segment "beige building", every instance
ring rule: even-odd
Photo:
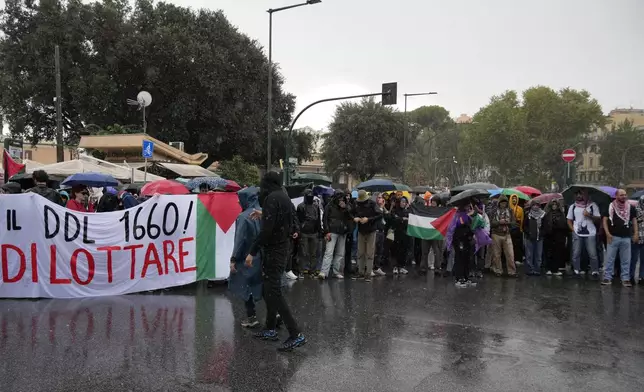
[[[454,120],[455,122],[460,124],[467,123],[472,123],[472,117],[467,115],[468,114],[462,114]]]
[[[611,111],[608,115],[608,124],[603,128],[597,129],[589,135],[590,142],[584,151],[580,151],[581,159],[580,165],[577,170],[577,182],[586,183],[601,184],[602,180],[601,154],[599,150],[599,141],[610,131],[612,126],[616,126],[626,120],[632,121],[634,126],[644,128],[644,109],[634,109],[616,109]],[[635,188],[644,187],[644,169],[638,171],[635,176],[639,178],[640,186],[636,183],[632,184],[628,184],[628,188]]]

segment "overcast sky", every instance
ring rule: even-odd
[[[490,96],[511,89],[521,90],[539,84],[555,88],[570,87],[588,90],[602,105],[605,113],[616,107],[644,108],[644,27],[644,0],[449,0],[324,0],[319,4],[274,13],[273,60],[280,65],[286,80],[286,90],[296,95],[298,110],[317,99],[381,91],[381,82],[397,81],[401,111],[404,93],[437,91],[440,95],[409,98],[408,109],[433,104],[445,106],[454,118],[463,113],[471,115],[488,102]],[[268,9],[296,3],[304,0],[169,0],[175,4],[197,8],[222,9],[232,23],[267,47],[268,39]],[[331,119],[336,104],[327,102],[307,112],[297,125],[324,129]]]

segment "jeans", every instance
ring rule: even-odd
[[[526,273],[531,274],[529,273],[539,274],[541,271],[542,258],[543,250],[543,239],[533,241],[527,238],[526,238],[524,242],[525,246],[526,268]]]
[[[630,278],[633,279],[635,278],[635,274],[638,261],[640,261],[640,265],[639,278],[644,280],[644,263],[639,260],[644,260],[644,244],[632,244],[631,247],[630,275]]]
[[[579,271],[581,267],[581,260],[582,246],[584,246],[587,252],[590,262],[591,270],[593,273],[598,271],[599,266],[597,253],[596,240],[596,236],[581,237],[574,233],[572,234],[573,247],[572,245],[573,251],[572,262],[574,271]],[[630,261],[630,252],[628,260]],[[612,273],[612,266],[611,268],[611,275]]]
[[[615,261],[619,251],[621,274],[621,280],[626,281],[630,280],[630,268],[629,264],[631,263],[631,237],[618,237],[614,236],[611,243],[608,245],[606,261],[604,269],[604,279],[612,281]]]
[[[326,248],[320,273],[325,276],[329,276],[329,272],[331,268],[331,274],[341,274],[341,262],[345,256],[346,234],[339,234],[331,233],[331,239],[326,244]]]

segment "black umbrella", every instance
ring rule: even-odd
[[[473,183],[461,185],[454,188],[450,190],[451,195],[455,195],[467,190],[476,189],[482,189],[486,190],[497,189],[501,189],[496,185],[491,183],[475,182],[477,183]]]
[[[489,196],[489,192],[484,189],[469,189],[462,191],[456,195],[452,196],[448,204],[449,205],[456,205],[463,204],[469,202],[471,198],[481,198]]]
[[[423,194],[428,191],[431,192],[431,188],[428,186],[415,186],[412,188],[412,192],[414,193]]]
[[[576,195],[579,191],[587,191],[590,201],[594,202],[601,208],[607,208],[611,201],[611,196],[600,188],[600,187],[592,185],[576,184],[572,185],[562,192],[562,194],[567,205],[571,205],[575,203]]]

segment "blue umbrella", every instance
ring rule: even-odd
[[[630,199],[633,200],[637,200],[642,196],[644,196],[644,190],[640,190],[631,195]]]
[[[99,187],[106,187],[110,186],[114,187],[119,185],[119,182],[111,176],[106,174],[90,172],[85,172],[72,175],[66,178],[60,185],[73,187],[76,186]]]
[[[364,190],[372,192],[384,192],[393,190],[397,190],[396,185],[391,180],[383,179],[373,179],[360,183],[356,188],[360,190]]]
[[[326,195],[331,196],[335,193],[333,188],[321,185],[318,185],[313,188],[313,194],[316,196],[321,196]]]
[[[223,189],[226,187],[227,183],[225,179],[218,177],[198,177],[190,180],[184,185],[190,190],[199,189],[203,185],[207,185],[210,189],[214,190],[219,188]]]

